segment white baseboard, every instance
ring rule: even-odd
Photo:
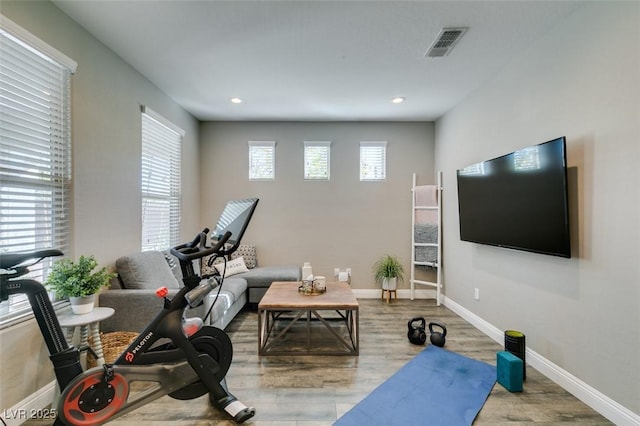
[[[640,416],[600,392],[581,380],[529,348],[526,348],[526,360],[528,364],[602,415],[618,426],[640,426]],[[487,335],[499,344],[504,345],[504,331],[499,329],[449,298],[444,297],[444,305]]]
[[[53,422],[55,417],[54,412],[46,408],[52,403],[55,394],[57,385],[54,380],[24,399],[12,407],[4,410],[0,413],[1,418],[0,423],[7,426],[17,426],[22,424],[30,418],[48,419]]]
[[[363,299],[381,299],[381,289],[352,289],[353,292],[356,298]],[[436,295],[436,290],[422,289],[415,289],[415,299],[435,299]],[[399,299],[410,299],[411,294],[410,289],[397,289],[396,293]]]

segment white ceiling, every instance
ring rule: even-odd
[[[329,121],[436,120],[486,81],[535,40],[542,37],[568,15],[587,3],[580,1],[254,1],[174,1],[53,0],[58,7],[200,120],[296,120]],[[450,54],[442,58],[425,58],[425,54],[441,28],[460,25],[470,28]],[[390,103],[394,96],[407,97],[402,104]],[[244,101],[240,106],[229,102],[231,97],[241,97]]]

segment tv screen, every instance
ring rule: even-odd
[[[227,243],[233,245],[232,249],[229,253],[235,250],[239,244],[248,225],[259,200],[255,198],[228,201],[223,211],[211,236],[212,240],[219,240],[229,230],[232,234]]]
[[[465,241],[564,257],[571,257],[570,249],[566,163],[566,144],[564,136],[553,140],[457,170],[460,234],[461,239]]]

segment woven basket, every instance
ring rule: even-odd
[[[134,332],[112,332],[108,333],[100,333],[100,337],[102,345],[105,363],[113,363],[126,348],[138,337],[138,333]],[[90,353],[87,357],[87,368],[92,368],[96,366],[96,360]],[[89,343],[93,348],[93,344],[90,337]]]

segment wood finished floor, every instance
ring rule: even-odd
[[[415,356],[423,347],[410,344],[406,338],[408,320],[418,316],[441,321],[448,327],[446,349],[495,365],[496,353],[503,348],[445,307],[437,307],[432,300],[398,300],[389,304],[379,300],[360,299],[360,356],[274,356],[258,357],[257,352],[257,334],[258,320],[256,312],[241,312],[227,329],[234,345],[234,360],[227,377],[229,390],[247,405],[255,406],[257,415],[246,424],[261,426],[322,426],[331,424]],[[610,425],[610,422],[532,368],[527,365],[527,375],[523,393],[510,393],[497,382],[486,402],[473,425],[558,425]],[[190,401],[179,401],[164,397],[110,423],[114,425],[228,425],[235,424],[222,413],[209,407],[206,396]],[[37,421],[28,421],[27,425],[43,424]],[[419,424],[428,425],[428,418]]]

